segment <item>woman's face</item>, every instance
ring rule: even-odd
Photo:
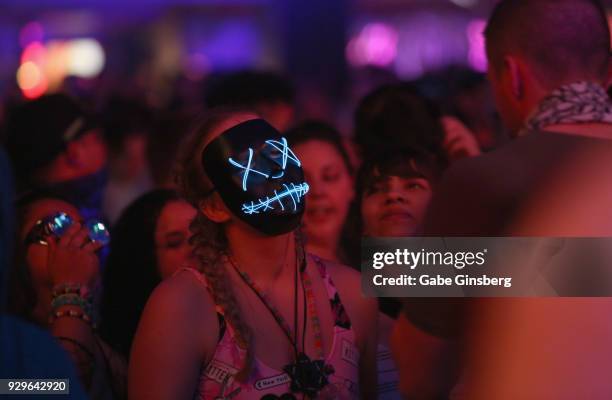
[[[432,189],[429,182],[425,179],[416,177],[406,178],[394,176],[376,178],[369,187],[365,188],[362,197],[361,213],[363,224],[363,236],[390,237],[416,236],[422,222],[432,194]]]
[[[302,163],[306,181],[310,187],[306,202],[306,208],[303,220],[304,231],[310,242],[324,243],[329,241],[337,243],[354,195],[353,180],[342,157],[333,145],[327,142],[319,140],[312,140],[293,147],[294,151]]]
[[[63,201],[54,199],[43,199],[35,202],[29,206],[25,216],[23,225],[19,229],[19,239],[23,242],[38,220],[63,212],[67,214],[75,221],[81,221],[82,218],[77,209],[72,205]],[[48,255],[49,247],[38,243],[27,244],[26,251],[26,260],[34,287],[38,288],[51,286],[50,275],[48,269]]]
[[[167,203],[163,208],[157,221],[155,235],[156,257],[160,275],[164,279],[170,276],[178,269],[186,265],[190,260],[192,256],[192,247],[189,243],[190,234],[189,225],[196,215],[196,209],[184,200],[178,200]]]

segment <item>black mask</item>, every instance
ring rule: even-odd
[[[271,236],[283,234],[294,230],[300,223],[305,207],[304,197],[308,190],[308,186],[304,179],[300,162],[278,131],[261,118],[244,122],[227,130],[207,145],[202,154],[202,160],[205,171],[224,202],[234,215],[258,231]]]

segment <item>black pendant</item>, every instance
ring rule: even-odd
[[[325,387],[329,383],[328,376],[334,373],[333,367],[325,364],[324,360],[311,360],[305,353],[300,353],[297,358],[296,362],[285,367],[284,370],[291,378],[291,388],[292,392],[300,393],[304,393],[310,398],[316,398],[319,391]]]

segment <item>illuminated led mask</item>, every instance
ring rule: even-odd
[[[304,197],[309,188],[304,179],[300,161],[290,148],[285,138],[274,128],[262,119],[256,119],[247,121],[229,129],[207,145],[202,154],[203,165],[216,190],[232,213],[254,228],[267,235],[278,235],[294,230],[299,224],[305,208]]]

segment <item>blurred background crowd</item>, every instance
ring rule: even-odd
[[[309,0],[128,0],[3,0],[0,7],[0,137],[12,166],[12,174],[2,174],[2,198],[18,200],[1,223],[17,230],[17,241],[7,237],[4,249],[14,257],[5,286],[10,312],[45,328],[51,311],[58,320],[65,314],[52,290],[59,284],[72,281],[95,282],[101,293],[75,293],[81,297],[92,296],[99,326],[94,334],[80,333],[75,342],[71,326],[55,326],[53,334],[75,355],[85,346],[87,355],[76,367],[89,394],[95,398],[120,398],[125,391],[125,365],[143,308],[153,288],[193,257],[189,226],[197,211],[176,192],[175,172],[183,143],[204,111],[222,106],[254,110],[284,135],[303,164],[305,178],[310,186],[302,227],[308,252],[359,269],[361,236],[410,236],[422,233],[422,222],[444,171],[459,160],[491,152],[510,142],[511,135],[500,119],[486,75],[487,61],[483,32],[495,0]],[[47,217],[61,212],[78,221],[94,221],[110,233],[110,244],[101,249],[83,244],[91,229],[68,228],[76,251],[68,241],[53,244],[54,269],[49,269],[46,248],[28,246],[44,239],[36,230]],[[389,336],[401,307],[397,301],[381,301],[379,309],[378,398],[399,398],[398,375],[390,356]],[[436,371],[439,392],[448,394],[449,371]],[[106,366],[102,368],[83,368],[81,362]],[[74,263],[83,264],[75,279]],[[95,318],[86,311],[78,318]]]

